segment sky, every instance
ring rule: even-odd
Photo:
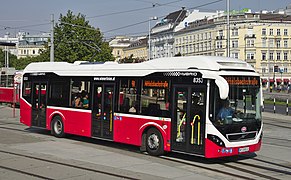
[[[201,11],[207,11],[226,10],[226,0],[1,0],[0,9],[0,37],[3,37],[8,32],[12,38],[17,32],[28,32],[31,34],[39,34],[45,32],[49,32],[51,27],[50,22],[51,14],[53,14],[56,24],[61,14],[66,15],[67,11],[70,10],[76,15],[79,13],[85,15],[90,25],[100,29],[106,39],[110,39],[118,35],[139,35],[148,33],[149,25],[149,19],[154,16],[160,17],[164,17],[170,13],[179,10],[183,7],[190,10],[197,9]],[[230,0],[230,10],[241,10],[245,8],[248,8],[255,12],[262,10],[275,10],[281,8],[286,8],[287,4],[291,4],[291,0]],[[152,27],[156,22],[151,22]]]

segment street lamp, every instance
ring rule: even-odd
[[[227,57],[230,57],[230,0],[227,0]]]
[[[148,52],[148,60],[152,59],[151,58],[151,42],[150,38],[151,32],[151,28],[150,24],[151,20],[156,20],[159,18],[155,16],[154,17],[150,17],[149,20],[149,34],[148,38],[149,36],[148,41],[148,47],[149,45]]]

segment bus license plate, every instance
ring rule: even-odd
[[[242,147],[244,148],[239,148],[239,153],[246,152],[250,151],[249,150],[249,147]]]

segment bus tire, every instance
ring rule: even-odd
[[[56,137],[60,138],[65,136],[64,129],[64,125],[61,117],[59,116],[55,116],[52,121],[51,127],[51,131],[52,135],[54,135]]]
[[[160,131],[155,128],[150,128],[147,132],[146,139],[146,143],[145,141],[146,147],[147,153],[153,156],[158,156],[164,154],[164,144],[162,136],[160,132]]]

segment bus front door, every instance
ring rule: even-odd
[[[95,84],[93,88],[93,100],[92,105],[93,109],[92,116],[92,136],[95,137],[113,140],[113,124],[114,102],[114,84]]]
[[[46,128],[46,115],[47,99],[46,92],[47,94],[46,88],[47,90],[47,83],[45,82],[33,82],[32,91],[32,121],[31,125],[33,126]]]
[[[202,86],[197,87],[175,86],[173,93],[173,105],[172,109],[173,111],[172,118],[173,116],[172,123],[172,150],[177,151],[200,155],[204,155],[204,147],[205,125],[205,95],[206,89]]]

